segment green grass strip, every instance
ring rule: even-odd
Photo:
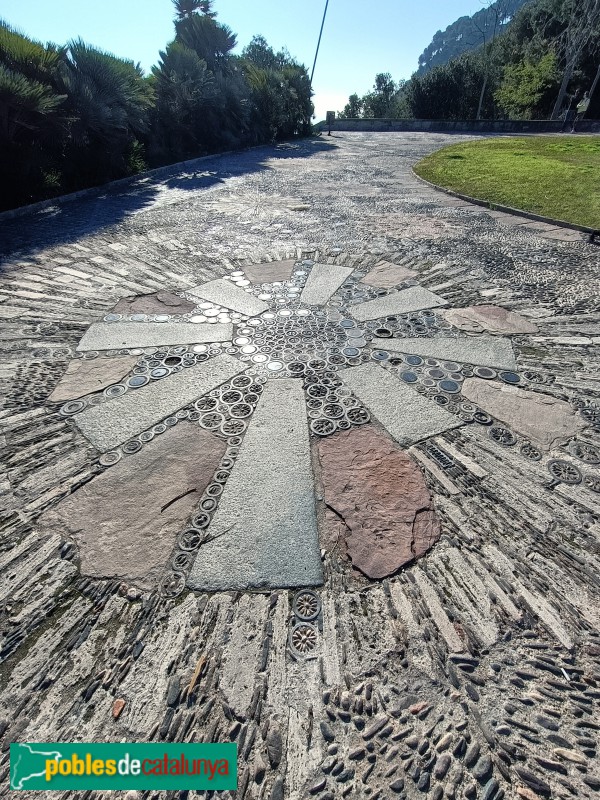
[[[534,136],[513,138],[492,138],[446,147],[421,160],[415,167],[416,174],[437,185],[490,203],[508,206],[552,218],[600,230],[600,136]]]

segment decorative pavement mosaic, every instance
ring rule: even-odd
[[[20,740],[237,741],[241,776],[235,797],[271,800],[314,798],[576,798],[597,796],[600,680],[600,525],[599,250],[575,235],[469,206],[419,184],[409,165],[451,138],[435,134],[346,134],[204,161],[88,198],[0,223],[1,438],[0,592],[0,794],[6,794],[9,743]],[[127,792],[126,799],[163,797],[159,792]],[[199,792],[170,792],[168,797],[209,796]]]

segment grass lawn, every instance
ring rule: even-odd
[[[445,147],[422,160],[414,167],[416,174],[439,186],[489,202],[513,207],[556,219],[600,229],[600,136],[534,136],[514,138],[493,138]]]

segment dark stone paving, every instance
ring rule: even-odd
[[[342,134],[212,159],[0,224],[0,391],[1,395],[0,548],[0,776],[6,786],[10,740],[237,741],[240,755],[239,798],[412,798],[591,797],[597,795],[600,679],[600,528],[599,251],[577,234],[483,210],[430,189],[411,175],[411,164],[437,147],[469,137],[437,134]],[[167,343],[96,352],[76,347],[92,324],[164,327]],[[209,358],[239,365],[193,402],[177,395]],[[286,493],[310,495],[309,441],[321,565],[310,508],[302,539],[286,504]],[[212,321],[233,331],[231,342],[172,342],[173,330]],[[122,428],[132,438],[101,454],[75,424],[92,412],[100,419],[96,438]],[[306,421],[299,411],[262,402],[277,396],[280,377],[304,388]],[[209,558],[233,538],[235,580],[221,567],[214,587]],[[397,291],[444,300],[389,313],[386,298]],[[505,369],[480,363],[490,339],[510,359]],[[294,487],[294,458],[286,449],[286,424],[297,439],[303,479]],[[225,304],[232,295],[269,310],[255,318]],[[299,298],[316,265],[312,283],[327,288],[312,307]],[[220,278],[232,285],[207,302],[198,287]],[[275,559],[261,539],[262,492]],[[296,571],[308,560],[312,589],[297,587]],[[237,532],[246,502],[252,510],[253,530]],[[388,439],[419,426],[402,449]],[[341,443],[369,440],[368,454],[355,452]],[[376,300],[381,317],[352,311]],[[286,526],[287,548],[277,540],[278,513]],[[352,461],[369,477],[355,488]],[[265,462],[252,482],[253,467],[255,450]],[[385,529],[386,509],[395,514],[396,528]],[[78,373],[86,378],[84,397],[76,389]]]

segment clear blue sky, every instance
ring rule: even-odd
[[[427,0],[423,3],[413,0],[330,0],[314,81],[316,111],[318,119],[323,119],[327,110],[341,110],[352,92],[363,94],[371,88],[376,72],[390,72],[395,79],[408,78],[417,66],[418,57],[438,29],[443,30],[460,16],[472,14],[483,6],[480,0]],[[140,63],[146,72],[157,61],[158,53],[173,36],[173,6],[169,0],[0,0],[0,17],[33,38],[62,44],[79,36],[89,43]],[[311,68],[326,0],[216,0],[214,6],[220,21],[229,25],[238,36],[239,49],[248,43],[254,34],[262,34],[276,50],[286,45],[291,54]]]

